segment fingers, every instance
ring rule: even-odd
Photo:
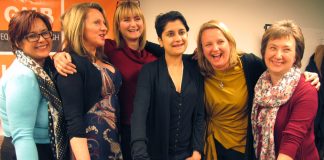
[[[55,65],[55,67],[58,73],[63,76],[66,77],[67,77],[67,74],[64,72],[62,70],[60,67],[61,66]]]
[[[319,78],[317,73],[312,72],[308,72],[306,71],[305,70],[304,75],[306,79],[306,81],[312,81]]]
[[[69,61],[67,62],[72,62],[72,59],[69,53],[65,52],[64,51],[65,54],[65,58]]]
[[[56,53],[55,57],[53,57],[56,70],[57,68],[58,73],[62,75],[63,76],[67,76],[67,74],[72,74],[77,72],[76,67],[72,62],[72,60],[70,54],[66,52],[58,52],[60,53]]]
[[[317,91],[319,91],[321,84],[319,81],[316,86]]]

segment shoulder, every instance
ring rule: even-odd
[[[315,87],[311,85],[311,83],[310,82],[306,82],[305,79],[305,77],[302,73],[301,76],[297,86],[296,87],[294,95],[298,97],[303,97],[307,95],[308,96],[317,96],[317,91]]]
[[[11,81],[15,80],[24,81],[35,81],[37,82],[36,76],[33,71],[24,65],[19,62],[19,61],[15,59],[14,61],[5,73],[2,79],[4,80],[6,79]]]
[[[240,54],[239,56],[243,66],[245,74],[250,73],[256,77],[254,78],[259,78],[259,77],[266,69],[266,67],[263,62],[261,58],[258,57],[252,53],[243,53],[245,54]]]
[[[161,61],[159,58],[158,60],[151,62],[148,63],[143,65],[142,69],[140,70],[143,72],[149,72],[147,71],[151,72],[155,69],[157,69],[158,65]]]
[[[37,78],[33,71],[19,62],[18,60],[15,60],[11,65],[9,68],[5,73],[1,79],[1,85],[2,89],[8,91],[10,90],[10,92],[15,92],[16,95],[21,94],[27,94],[36,95],[39,91],[39,87],[38,83]],[[38,92],[36,94],[35,90],[36,91]]]
[[[250,63],[254,63],[258,62],[258,63],[262,62],[261,58],[260,58],[254,54],[252,53],[243,53],[239,55],[241,60],[242,60],[242,62]]]
[[[72,63],[76,65],[76,68],[79,73],[79,71],[81,72],[85,72],[87,70],[95,67],[90,61],[87,57],[84,57],[79,55],[74,52],[71,52]]]

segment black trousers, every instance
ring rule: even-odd
[[[3,144],[2,142],[0,153],[1,154],[0,157],[1,160],[17,160],[14,146],[12,143],[12,138],[10,137],[4,137]],[[38,156],[39,160],[54,160],[53,153],[51,149],[51,148],[50,144],[36,144],[37,150],[38,152]],[[27,147],[26,149],[28,149]],[[26,158],[28,158],[27,156]]]
[[[122,123],[120,131],[121,139],[121,147],[123,158],[125,160],[132,160],[131,151],[131,144],[130,146],[131,138],[131,132],[130,125],[123,125]]]
[[[215,139],[214,138],[215,142],[216,148],[218,160],[243,160],[244,158],[244,154],[240,152],[230,149],[227,149],[220,143]]]

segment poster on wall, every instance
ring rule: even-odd
[[[10,65],[15,57],[11,51],[9,40],[8,32],[7,31],[9,22],[16,12],[23,10],[35,10],[42,13],[46,14],[51,20],[54,33],[53,36],[53,47],[52,52],[56,52],[59,48],[62,39],[60,29],[61,31],[60,24],[60,17],[64,12],[66,10],[75,4],[83,2],[96,2],[100,4],[105,9],[107,18],[108,18],[108,22],[110,30],[106,37],[113,38],[112,31],[112,24],[113,14],[116,8],[117,0],[94,0],[96,1],[90,0],[1,0],[0,7],[1,14],[0,17],[0,79],[2,75]]]

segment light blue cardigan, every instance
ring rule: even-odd
[[[49,144],[50,142],[48,131],[48,112],[47,101],[42,97],[35,74],[28,68],[15,59],[12,64],[2,77],[0,81],[0,117],[2,120],[2,125],[4,132],[4,136],[13,138],[13,143],[15,147],[17,158],[19,160],[38,160],[38,155],[35,143],[44,144]]]

